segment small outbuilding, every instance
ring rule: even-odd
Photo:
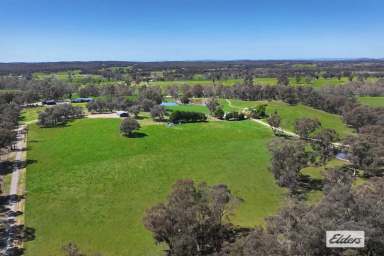
[[[129,113],[126,111],[117,111],[116,114],[120,117],[129,117]]]

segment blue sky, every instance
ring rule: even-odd
[[[140,0],[133,1],[110,0],[0,0],[0,62],[27,61],[102,60],[125,60],[148,61],[166,60],[249,59],[286,59],[384,57],[384,0],[239,0],[235,1],[219,0]]]

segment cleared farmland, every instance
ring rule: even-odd
[[[213,184],[224,183],[229,185],[233,192],[244,200],[240,205],[233,220],[237,225],[252,226],[263,223],[263,218],[276,212],[283,202],[284,191],[276,185],[274,179],[267,169],[269,161],[269,156],[266,146],[272,137],[271,131],[250,121],[238,122],[212,122],[177,126],[169,128],[164,125],[152,125],[142,126],[140,138],[124,138],[119,133],[119,119],[88,119],[75,121],[66,127],[42,129],[32,124],[30,129],[28,158],[30,163],[27,174],[28,201],[26,208],[26,224],[36,230],[36,240],[26,243],[27,255],[38,255],[45,256],[58,254],[62,245],[73,240],[87,252],[99,251],[105,255],[158,255],[160,248],[155,246],[150,233],[145,230],[141,221],[145,209],[165,199],[172,185],[177,179],[188,178]]]

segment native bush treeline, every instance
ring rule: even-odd
[[[375,178],[356,188],[352,186],[352,175],[341,170],[332,170],[325,175],[324,187],[325,195],[321,201],[313,205],[309,205],[297,200],[291,200],[277,215],[267,218],[265,227],[247,228],[235,227],[230,221],[230,216],[238,202],[226,185],[208,186],[204,184],[195,185],[191,180],[179,181],[174,185],[173,189],[166,202],[157,205],[147,210],[144,219],[144,224],[147,229],[152,232],[157,243],[164,243],[167,249],[165,255],[171,256],[194,255],[228,256],[281,255],[311,255],[315,256],[332,255],[340,256],[353,255],[382,255],[384,251],[384,204],[380,203],[384,196],[384,178]],[[326,248],[325,243],[325,235],[327,230],[364,230],[367,239],[365,248],[356,249],[342,249]]]
[[[13,145],[16,139],[16,133],[15,129],[17,128],[20,112],[20,108],[17,104],[13,103],[7,99],[7,95],[1,94],[0,92],[0,148],[7,148]]]
[[[384,172],[384,125],[367,125],[360,129],[360,132],[358,136],[354,136],[347,139],[346,142],[349,146],[348,150],[350,154],[350,160],[355,167],[360,170],[363,170],[366,176],[371,176],[382,175]]]
[[[381,202],[384,194],[384,178],[376,178],[363,185],[356,188],[352,188],[352,179],[343,172],[334,171],[333,175],[334,179],[326,178],[327,188],[326,194],[320,202],[312,206],[296,201],[290,202],[287,207],[283,208],[278,215],[268,218],[265,228],[257,228],[247,235],[239,239],[234,243],[229,243],[216,255],[240,255],[244,256],[263,255],[311,255],[315,256],[330,255],[382,255],[384,251],[383,206]],[[365,231],[366,243],[364,248],[358,249],[342,249],[326,248],[325,243],[325,235],[327,230],[360,230]]]
[[[34,72],[71,72],[78,71],[82,74],[90,74],[99,75],[108,79],[121,79],[124,75],[128,75],[133,81],[148,81],[152,79],[159,80],[173,80],[208,79],[216,82],[225,79],[235,79],[240,78],[244,79],[248,76],[269,77],[279,77],[283,74],[292,77],[302,77],[306,80],[323,78],[340,80],[343,77],[347,77],[350,81],[354,79],[359,81],[368,79],[370,77],[384,77],[384,65],[382,60],[373,60],[348,60],[318,61],[314,60],[304,61],[297,60],[287,61],[258,60],[236,61],[179,61],[157,62],[136,62],[114,61],[69,62],[39,63],[0,63],[0,74],[9,75],[7,74],[22,75],[26,77],[31,77]]]
[[[335,156],[338,151],[346,152],[349,162],[349,167],[354,170],[354,175],[363,177],[380,176],[384,174],[384,129],[382,125],[375,124],[373,125],[368,122],[364,126],[359,129],[357,134],[350,136],[338,143],[335,143],[341,140],[335,130],[327,128],[321,128],[321,124],[317,119],[301,118],[296,121],[295,128],[299,138],[281,139],[275,140],[270,144],[271,160],[271,170],[279,185],[289,188],[290,192],[294,193],[298,190],[302,176],[300,170],[313,164],[320,165],[324,165]]]

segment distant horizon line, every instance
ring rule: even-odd
[[[196,59],[174,60],[66,60],[44,61],[0,61],[0,64],[30,64],[53,63],[72,63],[79,62],[77,63],[96,62],[116,62],[137,63],[146,63],[169,62],[230,62],[243,61],[247,62],[247,61],[251,62],[264,61],[349,61],[370,60],[374,60],[383,61],[384,57],[379,57],[375,58],[371,57],[335,57],[335,58],[332,57],[328,58],[287,58],[277,59],[273,58],[247,59]]]

